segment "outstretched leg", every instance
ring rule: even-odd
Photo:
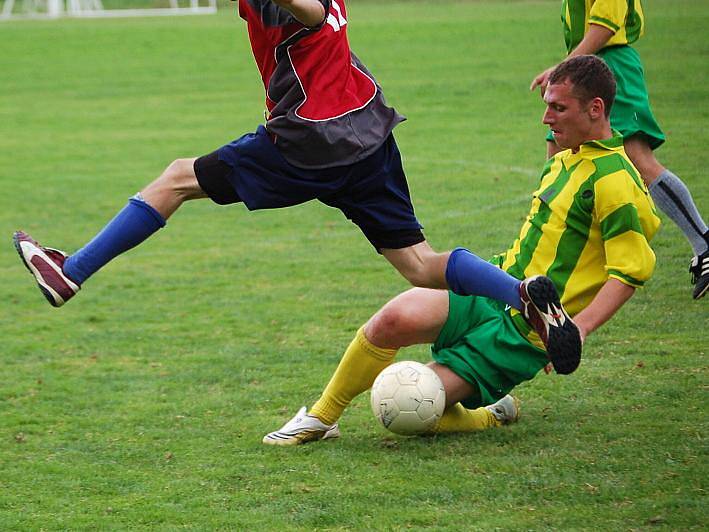
[[[520,281],[494,265],[484,260],[463,248],[457,248],[450,252],[440,253],[435,252],[426,241],[408,247],[399,249],[382,249],[382,255],[414,286],[429,288],[450,288],[453,292],[463,295],[476,295],[493,298],[504,302],[514,308],[521,309],[522,305],[520,298]]]
[[[15,245],[23,261],[35,278],[44,295],[53,306],[61,306],[78,291],[83,282],[116,256],[140,244],[165,224],[167,220],[185,200],[207,197],[197,181],[193,166],[195,159],[182,159],[172,162],[158,178],[130,200],[126,206],[85,246],[70,256],[58,250],[41,246],[28,235],[17,231],[14,236]]]
[[[435,253],[425,241],[418,244],[400,249],[382,249],[384,255],[411,283],[434,288],[448,288],[456,294],[482,296],[501,301],[520,311],[542,340],[557,373],[568,374],[574,372],[581,360],[582,342],[578,328],[563,307],[553,282],[545,276],[533,276],[521,281],[511,276],[505,271],[475,255],[466,249],[458,247],[449,253]]]

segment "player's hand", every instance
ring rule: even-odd
[[[536,87],[540,87],[540,92],[542,97],[543,97],[547,86],[549,77],[554,68],[555,67],[550,67],[535,77],[530,86],[530,90],[534,90]]]

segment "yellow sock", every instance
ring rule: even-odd
[[[348,347],[322,395],[310,410],[309,414],[316,416],[325,424],[333,424],[338,420],[343,411],[356,396],[370,388],[378,374],[391,363],[397,351],[396,349],[379,348],[371,343],[364,334],[364,327],[361,327]]]
[[[502,424],[490,411],[483,407],[472,410],[466,409],[461,403],[457,403],[447,408],[436,426],[433,430],[433,433],[469,432],[485,430],[489,428],[501,426]]]

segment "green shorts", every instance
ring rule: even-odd
[[[479,392],[461,403],[467,408],[475,408],[496,402],[522,382],[533,378],[548,362],[546,352],[532,345],[519,333],[503,303],[483,297],[457,295],[449,291],[449,313],[448,318],[432,348],[432,356],[435,361],[448,367],[466,381],[478,387]]]
[[[606,62],[616,78],[617,87],[615,101],[611,110],[611,126],[622,134],[625,139],[641,133],[653,150],[665,142],[665,136],[651,111],[648,94],[644,78],[644,70],[638,53],[630,46],[623,45],[605,48],[596,54]],[[546,136],[548,141],[554,141],[551,131]]]

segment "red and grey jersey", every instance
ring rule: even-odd
[[[239,15],[246,20],[253,53],[264,83],[268,113],[266,128],[273,136],[280,151],[291,164],[304,168],[323,168],[351,164],[372,154],[384,141],[396,125],[405,119],[392,108],[387,106],[380,87],[372,75],[350,50],[347,35],[347,16],[344,0],[320,0],[328,14],[320,26],[309,28],[300,23],[287,11],[269,0],[239,0]]]

